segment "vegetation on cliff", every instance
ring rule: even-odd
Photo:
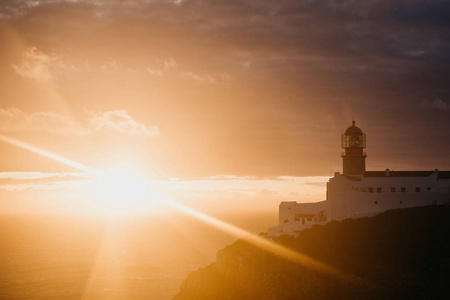
[[[307,265],[298,264],[279,256],[270,253],[249,243],[244,238],[218,252],[216,262],[193,273],[182,283],[179,294],[175,296],[175,300],[194,299],[429,299],[449,299],[450,291],[450,206],[431,206],[426,207],[387,211],[375,217],[335,222],[301,231],[299,238],[282,237],[274,242],[294,250],[340,270],[359,280],[351,280],[326,274]]]

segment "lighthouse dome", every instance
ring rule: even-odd
[[[359,127],[355,126],[355,121],[352,121],[352,126],[348,127],[345,132],[345,135],[354,135],[354,134],[358,135],[362,135],[363,133],[361,129]]]

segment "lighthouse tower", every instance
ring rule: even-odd
[[[366,136],[361,129],[355,126],[355,121],[352,121],[352,126],[348,127],[345,132],[341,137],[341,147],[345,150],[342,152],[343,164],[343,175],[362,175],[365,171],[365,159],[367,155],[363,150],[366,146]]]

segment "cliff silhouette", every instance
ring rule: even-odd
[[[270,253],[251,244],[242,239],[218,252],[216,262],[204,268],[191,273],[183,282],[175,300],[198,299],[367,299],[450,299],[450,206],[430,206],[405,209],[391,210],[370,218],[350,219],[339,222],[333,221],[324,226],[317,226],[302,231],[298,238],[283,236],[274,242],[292,249],[340,270],[359,280],[353,281],[326,274],[313,268],[298,264]]]

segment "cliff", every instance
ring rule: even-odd
[[[364,299],[450,299],[450,206],[431,206],[388,211],[374,217],[340,222],[332,222],[324,226],[318,226],[302,231],[298,238],[282,237],[272,243],[294,250],[339,272],[326,272],[312,264],[295,262],[282,256],[273,254],[243,239],[219,251],[216,262],[189,275],[182,284],[179,293],[175,296],[174,300],[196,299]],[[336,274],[347,274],[342,276]]]

